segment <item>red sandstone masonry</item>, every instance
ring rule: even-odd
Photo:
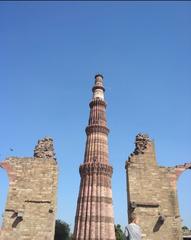
[[[84,240],[102,240],[100,239],[109,240],[115,240],[114,222],[112,201],[111,182],[111,178],[113,170],[108,161],[108,136],[109,130],[107,127],[105,110],[106,106],[103,93],[104,89],[103,84],[103,79],[101,75],[97,75],[93,89],[93,100],[89,103],[90,111],[89,124],[86,130],[87,137],[85,154],[84,157],[84,163],[80,167],[80,171],[81,181],[79,194],[77,204],[76,216],[75,220],[74,239],[77,240],[83,239]]]

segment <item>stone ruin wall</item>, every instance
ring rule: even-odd
[[[35,149],[33,158],[21,158],[11,157],[0,163],[0,167],[4,168],[7,171],[9,179],[9,190],[0,236],[1,240],[54,240],[56,205],[57,182],[58,174],[57,166],[53,146],[53,142],[51,138],[45,138],[39,141]],[[187,169],[191,169],[191,164],[186,164],[173,167],[161,167],[157,165],[154,148],[154,144],[147,135],[138,134],[136,138],[135,149],[126,163],[128,202],[128,214],[130,218],[131,212],[136,212],[139,217],[140,224],[143,232],[143,240],[178,240],[182,239],[181,226],[181,220],[179,214],[176,186],[177,179],[181,173]]]
[[[155,153],[154,144],[146,134],[138,134],[136,137],[135,150],[130,156],[126,164],[127,187],[128,201],[128,213],[129,219],[132,212],[135,212],[138,216],[143,235],[143,240],[182,240],[181,221],[178,205],[176,184],[178,176],[185,170],[191,167],[191,164],[186,164],[174,167],[161,167],[157,165]]]
[[[2,227],[0,233],[0,239],[3,240],[53,240],[54,238],[55,225],[56,203],[57,181],[57,165],[54,153],[52,138],[45,138],[40,140],[35,148],[33,158],[21,158],[11,157],[0,163],[0,166],[7,171],[9,179],[9,189]]]

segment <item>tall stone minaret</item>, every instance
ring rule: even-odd
[[[106,115],[106,104],[104,100],[104,95],[103,76],[99,74],[95,76],[95,84],[92,89],[93,93],[93,98],[89,105],[90,109],[89,123],[86,129],[87,138],[84,158],[84,162],[79,168],[81,179],[80,189],[78,199],[75,221],[74,238],[76,240],[115,240],[114,221],[112,199],[111,179],[113,170],[108,161],[108,137],[109,129],[107,128]]]

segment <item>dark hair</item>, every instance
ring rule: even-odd
[[[134,213],[132,213],[130,217],[130,222],[134,222],[137,218],[137,215]]]

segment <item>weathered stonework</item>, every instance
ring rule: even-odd
[[[106,104],[104,100],[104,95],[103,78],[100,74],[95,77],[95,84],[92,90],[93,92],[93,98],[90,104],[90,114],[88,127],[86,129],[87,138],[84,162],[80,167],[79,172],[80,170],[81,181],[79,194],[78,198],[75,222],[74,237],[75,240],[115,240],[113,209],[112,198],[111,179],[113,170],[108,161],[108,138],[109,130],[107,126],[105,108],[106,110]]]
[[[182,240],[181,222],[178,205],[176,184],[178,176],[186,169],[191,168],[191,164],[186,164],[174,167],[162,167],[157,165],[153,141],[149,139],[148,135],[142,134],[138,134],[136,137],[135,148],[134,152],[130,156],[126,164],[127,185],[128,201],[128,213],[129,219],[133,211],[138,215],[143,234],[143,240]]]
[[[0,235],[0,240],[53,240],[54,238],[55,225],[56,203],[57,181],[57,164],[55,158],[53,147],[53,142],[51,138],[44,138],[37,143],[39,144],[35,147],[34,158],[21,158],[11,157],[0,163],[0,167],[4,168],[7,172],[9,177],[9,188],[8,197],[1,230]]]

